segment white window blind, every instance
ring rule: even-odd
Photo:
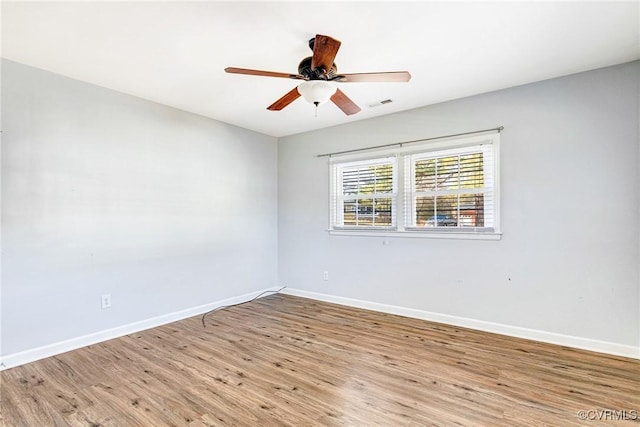
[[[330,219],[330,230],[342,234],[365,234],[378,235],[382,233],[416,237],[500,239],[499,181],[499,133],[451,138],[444,140],[378,150],[378,158],[364,158],[352,153],[331,158]]]
[[[396,223],[396,200],[397,196],[396,163],[396,157],[389,157],[333,164],[333,174],[332,226],[339,228],[394,228]]]
[[[494,169],[493,148],[490,144],[414,154],[405,157],[405,184],[408,188],[405,192],[405,211],[407,215],[406,228],[436,228],[440,231],[458,231],[462,228],[472,231],[494,231]]]

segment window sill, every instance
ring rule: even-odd
[[[478,240],[501,240],[502,233],[498,232],[436,232],[414,231],[377,230],[368,229],[364,230],[331,229],[327,230],[330,235],[347,236],[374,237],[414,238],[441,239],[455,239]]]

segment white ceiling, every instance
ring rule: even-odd
[[[640,2],[466,2],[259,2],[2,2],[2,57],[278,137],[376,116],[563,75],[640,59]],[[280,112],[266,111],[266,107],[300,83],[294,80],[226,74],[223,70],[228,66],[294,73],[301,59],[312,54],[306,42],[318,32],[343,41],[335,61],[342,73],[409,70],[414,78],[408,83],[343,83],[340,87],[363,111],[347,118],[334,104],[321,105],[315,118],[314,107],[301,98]],[[394,103],[372,108],[368,105],[390,98]]]

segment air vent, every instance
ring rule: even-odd
[[[387,104],[394,102],[390,99],[386,99],[370,104],[369,103],[369,107],[374,108],[374,107],[378,107]]]

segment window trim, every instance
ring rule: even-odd
[[[471,136],[444,138],[440,140],[389,148],[377,149],[367,153],[349,153],[342,155],[336,155],[329,157],[329,218],[327,231],[330,235],[345,236],[422,238],[449,239],[492,240],[500,240],[502,235],[501,227],[500,208],[500,132],[489,133]],[[440,228],[434,229],[427,229],[415,227],[408,225],[408,216],[405,211],[406,202],[411,184],[405,169],[408,163],[407,158],[413,155],[481,145],[486,143],[491,144],[493,156],[493,194],[494,226],[484,231],[479,227],[473,230],[457,227],[453,230]],[[333,225],[334,209],[336,209],[334,188],[336,175],[334,167],[342,163],[380,159],[396,156],[394,176],[397,181],[394,185],[396,189],[395,200],[395,227],[344,227]]]

